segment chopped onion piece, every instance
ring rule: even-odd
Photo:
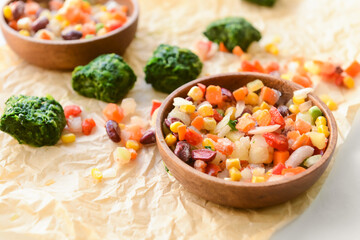
[[[309,110],[312,106],[312,102],[311,101],[307,101],[299,105],[299,108],[300,112],[304,113],[305,112]]]
[[[235,118],[236,118],[240,117],[243,112],[245,108],[245,104],[244,101],[237,101],[236,106]]]
[[[129,116],[134,114],[136,109],[136,105],[137,105],[135,100],[132,98],[126,98],[122,100],[120,107],[123,109],[124,113],[125,116]]]
[[[187,114],[183,112],[179,111],[178,107],[176,107],[167,115],[171,117],[177,118],[182,121],[185,125],[190,125],[191,120],[188,114]]]
[[[205,101],[203,102],[197,106],[197,110],[198,109],[203,106],[208,105],[208,106],[212,106],[209,102]]]
[[[72,133],[81,133],[82,131],[82,121],[81,117],[72,117],[72,116],[67,119],[67,124],[69,128],[69,131]]]
[[[296,91],[294,91],[293,95],[294,97],[303,98],[307,98],[307,95],[312,92],[313,92],[314,89],[312,88],[304,88]]]
[[[292,167],[294,168],[298,166],[307,158],[313,155],[315,149],[309,146],[302,146],[294,151],[290,156],[288,160],[285,162],[285,166],[288,167]]]
[[[178,97],[174,98],[174,100],[173,105],[176,106],[189,105],[193,105],[193,102],[192,102],[180,97]]]
[[[231,127],[227,125],[223,127],[218,134],[218,137],[222,138],[223,137],[231,131]]]
[[[108,178],[112,178],[116,177],[116,173],[117,173],[116,169],[112,168],[110,168],[103,171],[103,177],[104,179]]]
[[[230,119],[231,113],[229,114],[227,114],[217,125],[214,131],[216,133],[218,133],[223,130],[223,127],[224,129],[227,125],[230,129],[231,130],[230,126],[228,126],[228,123]]]
[[[262,134],[270,132],[273,132],[280,128],[280,125],[276,124],[274,125],[266,126],[256,127],[256,128],[249,131],[248,134]]]

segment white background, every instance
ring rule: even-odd
[[[360,239],[360,113],[354,121],[352,130],[345,142],[340,148],[335,163],[329,176],[317,197],[308,209],[298,218],[275,234],[271,239],[278,240],[317,239]],[[0,45],[5,44],[5,40],[0,32]]]

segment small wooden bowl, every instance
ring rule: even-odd
[[[9,27],[3,15],[0,18],[0,23],[3,34],[7,42],[11,49],[28,62],[43,68],[62,70],[70,70],[77,66],[87,64],[93,59],[102,54],[109,53],[116,53],[122,55],[133,39],[136,33],[139,13],[139,8],[136,0],[115,0],[119,3],[127,6],[129,10],[128,20],[122,27],[111,32],[103,36],[94,37],[93,39],[69,40],[64,41],[58,40],[41,40],[30,37],[25,37],[21,35],[16,31]],[[1,11],[6,4],[15,1],[13,0],[7,1],[1,6]],[[48,0],[37,0],[37,2],[48,2]],[[97,2],[106,2],[105,0]]]
[[[205,199],[223,205],[241,208],[257,208],[269,206],[285,202],[299,195],[311,187],[323,173],[328,165],[335,148],[337,140],[337,128],[335,120],[331,112],[325,104],[312,94],[308,95],[310,100],[321,109],[327,119],[330,132],[329,142],[326,150],[320,161],[310,168],[299,174],[280,181],[260,183],[233,182],[210,176],[193,168],[178,158],[166,144],[163,136],[162,125],[164,120],[173,108],[173,99],[176,97],[185,97],[190,88],[198,83],[204,84],[207,86],[212,84],[221,86],[230,90],[234,90],[245,85],[249,82],[258,79],[262,80],[265,85],[281,91],[282,96],[285,100],[289,100],[293,96],[293,91],[302,88],[297,84],[268,75],[252,73],[229,73],[206,77],[195,80],[177,89],[165,99],[159,111],[156,123],[156,131],[157,145],[164,161],[171,173],[188,191],[200,196]]]

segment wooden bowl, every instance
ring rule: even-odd
[[[207,86],[212,84],[221,86],[230,90],[234,90],[245,85],[249,82],[258,79],[262,80],[265,85],[278,90],[282,92],[282,98],[288,100],[293,96],[293,91],[302,88],[297,84],[268,75],[252,73],[230,73],[211,76],[198,79],[186,84],[172,92],[164,101],[159,111],[156,123],[156,131],[157,145],[164,161],[171,173],[188,191],[200,196],[205,199],[223,205],[241,208],[259,208],[274,205],[285,202],[299,195],[311,187],[319,178],[323,173],[328,165],[335,148],[337,140],[337,128],[335,120],[331,112],[325,104],[312,94],[308,95],[310,100],[321,109],[327,119],[330,132],[329,142],[326,150],[320,161],[305,171],[297,175],[275,182],[256,183],[234,182],[228,181],[208,175],[197,170],[180,160],[165,143],[162,129],[162,125],[164,120],[173,108],[173,99],[176,97],[185,97],[190,88],[198,83],[204,84]]]
[[[139,13],[139,8],[136,0],[115,0],[119,3],[127,6],[129,10],[128,20],[122,27],[111,32],[103,36],[94,37],[93,39],[67,40],[41,40],[30,37],[25,37],[21,35],[16,31],[9,27],[3,15],[0,18],[0,23],[3,34],[7,42],[11,49],[28,62],[43,68],[62,70],[70,70],[77,66],[87,64],[93,59],[102,54],[109,53],[116,53],[122,55],[133,39],[136,33]],[[13,0],[7,1],[1,6],[1,11],[6,4],[15,1]],[[48,0],[37,0],[37,2],[48,2]],[[107,2],[103,0],[97,2]]]

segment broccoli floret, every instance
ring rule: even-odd
[[[246,1],[257,4],[263,6],[271,7],[275,4],[276,0],[244,0]]]
[[[66,124],[66,120],[62,106],[58,102],[53,99],[42,97],[18,95],[20,96],[11,96],[6,102],[5,110],[0,121],[0,130],[1,130],[13,136],[21,144],[26,144],[37,147],[53,145],[57,143]]]
[[[217,20],[213,22],[208,25],[204,34],[210,41],[217,43],[223,42],[226,47],[231,52],[235,46],[240,46],[243,51],[247,51],[248,48],[252,42],[261,40],[261,35],[259,31],[254,27],[246,20],[240,17],[228,17],[223,19]]]
[[[75,68],[72,74],[72,86],[75,91],[84,96],[101,100],[107,102],[115,103],[121,100],[133,87],[136,81],[136,76],[130,66],[125,62],[121,56],[114,54],[106,54],[98,57],[93,60],[88,64],[84,66],[79,66]]]
[[[147,63],[144,70],[146,75],[145,79],[147,83],[151,83],[154,89],[166,93],[170,93],[177,88],[186,83],[190,81],[195,79],[200,73],[202,69],[202,63],[197,55],[187,49],[177,47],[164,44],[160,44],[154,52],[152,56]]]

